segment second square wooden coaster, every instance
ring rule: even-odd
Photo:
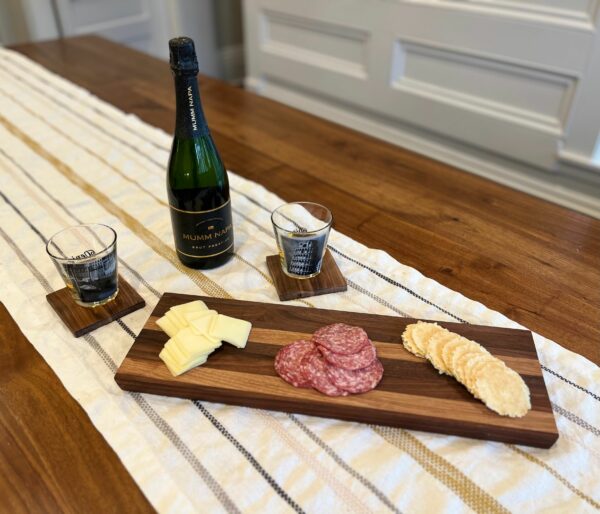
[[[321,272],[315,277],[307,279],[295,279],[285,274],[281,267],[279,255],[271,255],[266,258],[267,265],[272,278],[280,300],[285,301],[338,292],[347,291],[347,283],[329,250],[327,250],[324,257]]]

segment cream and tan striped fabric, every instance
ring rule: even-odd
[[[115,385],[113,374],[163,291],[177,291],[275,303],[277,299],[265,266],[265,257],[275,249],[268,213],[283,201],[256,184],[231,173],[237,258],[223,268],[201,274],[180,266],[175,256],[163,182],[171,136],[117,110],[12,51],[0,50],[0,296],[16,321],[87,413],[158,511],[173,513],[202,512],[391,512],[418,513],[451,512],[594,512],[600,509],[600,369],[591,362],[536,334],[535,338],[561,436],[552,449],[544,450],[295,415],[123,392]],[[45,294],[63,286],[43,248],[47,238],[64,226],[93,221],[108,223],[119,232],[120,271],[146,299],[147,307],[79,339],[72,338],[45,301]],[[346,293],[313,298],[300,305],[514,327],[518,324],[444,287],[377,250],[370,249],[338,233],[331,234],[331,249],[350,285]]]

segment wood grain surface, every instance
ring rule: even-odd
[[[91,423],[87,415],[79,405],[67,392],[54,373],[22,333],[4,306],[0,305],[0,511],[13,514],[45,512],[78,513],[137,512],[153,512],[152,508],[109,445]]]
[[[202,400],[377,424],[548,448],[557,440],[558,433],[532,337],[529,331],[452,323],[439,323],[446,328],[478,342],[523,376],[531,392],[532,410],[522,418],[515,419],[498,415],[488,409],[453,378],[439,375],[427,360],[417,358],[402,347],[401,334],[414,319],[330,310],[165,293],[157,305],[116,374],[115,381],[125,390]],[[311,389],[295,388],[278,377],[273,366],[275,355],[280,348],[299,339],[310,339],[312,333],[322,326],[338,322],[361,326],[366,330],[376,347],[385,371],[383,378],[377,388],[369,393],[332,398]],[[220,313],[250,321],[253,325],[246,348],[242,350],[225,344],[211,355],[206,363],[178,377],[173,377],[158,355],[169,338],[155,323],[170,307],[197,299],[201,300]]]
[[[123,277],[119,275],[119,292],[114,300],[104,305],[91,308],[83,307],[75,303],[70,292],[66,287],[46,295],[47,300],[63,322],[75,337],[79,337],[145,306],[145,301],[139,294]]]
[[[258,182],[288,201],[311,200],[328,206],[334,215],[337,230],[370,247],[382,249],[401,262],[569,348],[600,365],[600,255],[600,221],[487,180],[280,104],[206,77],[201,77],[201,97],[211,131],[227,168]],[[167,63],[100,38],[87,36],[70,39],[20,45],[16,49],[49,69],[86,88],[99,97],[171,133],[175,121],[172,78]]]
[[[266,260],[268,269],[277,291],[278,296],[281,301],[286,301],[320,295],[346,291],[347,289],[347,283],[330,251],[326,250],[322,265],[321,272],[315,277],[308,279],[295,279],[285,274],[282,269],[279,255],[267,256]]]

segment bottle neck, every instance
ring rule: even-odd
[[[181,138],[193,138],[203,136],[209,134],[208,126],[203,112],[200,100],[197,78],[195,74],[182,74],[178,75],[174,75],[176,98],[176,119],[175,136]]]

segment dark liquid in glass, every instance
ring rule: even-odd
[[[106,299],[111,297],[117,291],[118,283],[117,263],[115,258],[116,253],[114,251],[109,254],[96,261],[78,264],[66,264],[63,266],[65,275],[72,287],[76,292],[83,303],[92,303],[101,302]]]

